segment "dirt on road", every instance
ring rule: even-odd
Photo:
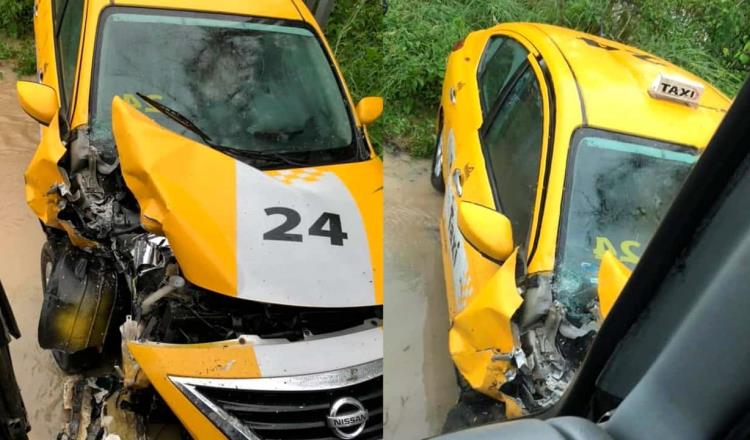
[[[54,438],[64,422],[64,415],[61,402],[63,377],[58,371],[51,355],[40,348],[37,343],[37,328],[42,299],[40,279],[40,251],[44,238],[37,219],[25,204],[23,174],[37,146],[39,135],[39,126],[21,110],[16,100],[15,85],[15,76],[9,68],[0,66],[3,77],[0,81],[0,214],[0,277],[7,293],[23,337],[10,345],[16,374],[25,403],[32,428],[30,440],[49,440]]]
[[[440,433],[447,414],[457,400],[457,389],[453,366],[448,353],[448,317],[443,278],[438,223],[442,198],[429,184],[429,161],[409,159],[406,155],[389,154],[385,158],[385,212],[384,216],[385,240],[384,246],[385,254],[385,382],[384,399],[386,422],[384,436],[388,439],[416,439]]]

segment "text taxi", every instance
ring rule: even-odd
[[[504,402],[509,418],[544,408],[561,396],[618,293],[617,286],[625,281],[691,168],[723,116],[730,101],[708,83],[651,54],[609,40],[545,24],[505,24],[472,33],[454,47],[448,59],[438,119],[440,125],[431,179],[435,188],[446,191],[441,223],[442,248],[451,327],[449,337],[450,353],[461,376],[474,389]]]

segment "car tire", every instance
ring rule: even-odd
[[[434,189],[443,194],[445,190],[445,184],[442,169],[442,158],[443,154],[442,135],[443,128],[442,115],[440,115],[438,129],[430,174],[430,180]]]

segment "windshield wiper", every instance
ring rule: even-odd
[[[177,111],[137,91],[136,95],[165,115],[182,126],[199,136],[208,146],[216,147],[209,135],[202,130],[188,118]]]
[[[279,162],[293,166],[305,166],[305,164],[293,161],[278,153],[274,152],[244,149],[225,146],[215,143],[208,134],[201,130],[198,126],[185,116],[177,111],[137,91],[136,95],[163,114],[182,126],[199,136],[205,144],[215,149],[226,152],[233,155],[251,159]]]
[[[271,160],[293,166],[306,166],[306,164],[294,161],[280,153],[267,151],[254,150],[230,147],[221,145],[213,145],[214,148],[238,156],[251,159],[256,159],[268,161]]]

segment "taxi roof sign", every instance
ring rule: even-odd
[[[649,90],[649,95],[658,99],[664,99],[686,104],[692,106],[697,106],[704,89],[704,86],[700,83],[692,81],[676,76],[672,76],[661,74],[660,73],[652,84]]]

